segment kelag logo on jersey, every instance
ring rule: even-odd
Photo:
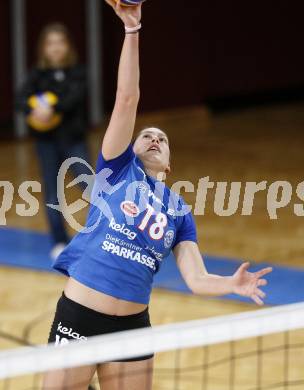
[[[137,233],[136,233],[132,231],[124,224],[120,224],[116,223],[115,219],[113,217],[110,222],[109,227],[110,228],[115,231],[120,233],[128,237],[129,240],[133,240],[137,237]]]
[[[128,216],[131,217],[135,218],[136,217],[139,215],[139,209],[137,205],[133,202],[129,201],[125,201],[120,204],[120,207],[123,213]]]

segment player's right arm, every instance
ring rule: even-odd
[[[135,125],[136,115],[140,95],[139,88],[139,40],[138,33],[126,34],[121,54],[118,73],[118,78],[115,105],[111,117],[102,145],[102,153],[105,160],[110,160],[120,155],[126,150],[132,139]],[[112,6],[118,16],[123,22],[126,27],[135,27],[140,24],[141,16],[141,5],[133,7],[123,7],[118,3],[113,0],[106,0],[107,3]]]
[[[211,296],[218,296],[233,293],[246,297],[250,297],[253,301],[259,305],[263,305],[263,301],[265,294],[259,287],[264,286],[268,283],[263,277],[272,271],[271,267],[264,268],[256,272],[251,272],[247,271],[250,265],[247,261],[241,265],[233,275],[229,276],[221,276],[208,273],[203,262],[197,243],[189,241],[181,241],[174,249],[174,254],[176,258],[177,264],[182,276],[190,290],[195,294]]]

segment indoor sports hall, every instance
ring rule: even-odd
[[[140,64],[140,100],[135,128],[136,133],[148,127],[164,130],[169,139],[171,173],[167,175],[166,186],[181,194],[192,210],[197,230],[198,246],[208,273],[227,277],[234,275],[242,263],[249,261],[252,273],[271,266],[273,271],[266,275],[264,306],[259,306],[250,298],[231,293],[218,297],[193,294],[182,277],[172,252],[163,261],[155,276],[149,309],[152,327],[96,336],[86,342],[61,343],[60,347],[46,346],[58,299],[65,287],[67,278],[52,267],[61,245],[69,242],[55,241],[56,228],[50,228],[50,210],[62,216],[69,240],[85,226],[97,159],[108,126],[116,95],[117,71],[124,34],[123,28],[106,2],[99,0],[69,0],[46,2],[35,0],[3,0],[0,4],[0,46],[2,55],[0,97],[0,255],[0,390],[61,389],[108,389],[106,376],[102,387],[95,373],[89,387],[80,383],[59,386],[42,386],[44,372],[99,364],[154,353],[153,386],[127,387],[125,379],[139,372],[124,371],[123,364],[115,373],[115,389],[136,390],[304,390],[304,181],[303,177],[304,155],[304,57],[300,32],[301,12],[282,2],[248,6],[240,1],[232,3],[147,0],[143,5],[139,42]],[[25,82],[38,62],[41,32],[46,26],[54,23],[64,25],[78,54],[78,62],[84,71],[86,84],[83,97],[84,116],[75,117],[78,125],[84,121],[84,132],[76,136],[87,145],[87,173],[75,174],[70,165],[60,167],[55,201],[46,202],[52,159],[46,157],[50,149],[40,147],[51,140],[40,136],[59,130],[70,112],[59,109],[56,95],[33,94],[26,110],[21,109]],[[37,104],[54,106],[49,120],[59,121],[52,126],[38,126],[32,114]],[[125,240],[138,227],[116,226]],[[66,83],[64,67],[56,72],[57,83]],[[71,100],[75,101],[83,85],[74,84]],[[83,158],[82,149],[77,148],[74,157]]]

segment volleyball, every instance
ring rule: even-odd
[[[121,0],[121,5],[124,6],[136,6],[143,2],[144,1],[146,0]],[[116,0],[115,0],[116,2],[118,1]]]
[[[38,121],[31,113],[27,117],[27,122],[29,126],[33,129],[37,131],[43,132],[51,130],[58,126],[62,120],[62,114],[54,113],[50,121],[46,123]],[[54,93],[47,91],[47,92],[35,95],[30,96],[28,100],[28,104],[31,109],[36,108],[40,104],[47,106],[52,106],[56,105],[58,101],[58,97]]]

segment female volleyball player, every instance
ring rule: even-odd
[[[267,283],[261,277],[272,270],[267,268],[255,273],[247,272],[248,264],[244,263],[232,277],[224,277],[208,274],[204,266],[197,243],[195,225],[191,213],[181,212],[185,206],[181,198],[172,194],[168,188],[156,179],[159,173],[170,173],[170,152],[168,138],[162,130],[155,128],[143,129],[132,146],[131,141],[133,134],[139,97],[139,51],[138,47],[141,15],[141,6],[124,8],[112,0],[107,0],[124,24],[126,33],[120,60],[116,101],[110,122],[102,143],[102,147],[98,158],[93,204],[88,214],[87,227],[96,226],[90,233],[81,233],[76,236],[56,261],[55,268],[69,276],[63,295],[59,300],[49,340],[59,345],[68,343],[72,339],[84,340],[90,336],[150,326],[148,306],[153,276],[158,270],[162,261],[173,248],[180,271],[188,286],[195,294],[208,295],[220,295],[232,292],[251,297],[257,304],[262,304],[264,294],[259,287]],[[149,355],[123,361],[108,362],[99,365],[59,371],[46,374],[44,388],[69,389],[86,389],[96,369],[103,390],[146,390],[152,388],[152,372],[153,356]],[[103,184],[100,175],[103,169],[107,176],[107,185]],[[97,205],[98,198],[102,199],[101,207]],[[104,212],[100,218],[101,208]]]
[[[74,156],[89,160],[85,141],[87,124],[85,117],[86,76],[84,68],[77,63],[77,54],[68,30],[64,25],[57,23],[46,25],[40,35],[38,46],[38,59],[37,66],[32,70],[17,96],[17,108],[23,111],[27,116],[32,135],[34,136],[36,148],[44,186],[46,204],[57,204],[57,176],[59,168],[66,158]],[[69,240],[61,213],[47,206],[46,211],[54,246],[51,252],[51,257],[56,258]],[[74,173],[77,177],[82,173],[89,173],[82,164],[73,164]]]

